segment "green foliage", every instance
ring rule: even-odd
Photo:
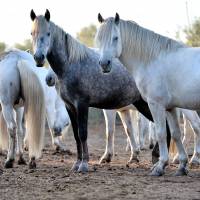
[[[200,46],[200,18],[196,18],[196,19],[192,24],[190,27],[186,27],[183,31],[186,35],[187,44],[194,47]]]
[[[89,47],[93,47],[94,45],[94,39],[97,29],[95,25],[92,24],[87,27],[82,28],[78,34],[77,32],[77,36],[76,36],[78,40],[79,40],[87,46]]]
[[[6,44],[4,42],[0,42],[0,53],[4,52],[6,48]]]
[[[32,43],[30,39],[27,39],[25,40],[24,41],[21,45],[21,43],[16,43],[14,46],[15,48],[26,51],[27,50],[29,49],[32,53]]]

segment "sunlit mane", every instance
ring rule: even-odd
[[[154,32],[144,28],[140,26],[136,23],[132,21],[130,21],[120,20],[119,27],[120,25],[120,31],[122,42],[122,56],[125,55],[131,55],[135,57],[137,59],[145,63],[148,63],[153,60],[157,57],[162,53],[165,53],[178,50],[179,48],[186,47],[184,44],[164,36],[158,34]],[[114,18],[108,18],[101,26],[96,36],[96,41],[97,45],[102,44],[108,44],[111,40],[111,34],[113,29],[115,25]]]
[[[68,58],[69,62],[77,62],[85,58],[88,54],[88,48],[86,46],[75,39],[69,34],[64,31],[63,29],[56,25],[52,22],[49,23],[51,23],[51,27],[54,34],[54,38],[56,36],[57,39],[61,41],[58,42],[62,42],[66,46],[68,54]]]

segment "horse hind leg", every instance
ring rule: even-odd
[[[169,112],[167,112],[167,117],[169,124],[171,132],[171,135],[176,145],[178,151],[179,157],[179,167],[175,175],[179,176],[186,175],[187,175],[188,172],[187,167],[188,158],[186,153],[185,149],[181,140],[181,133],[177,116],[176,109],[173,109]]]
[[[5,120],[7,126],[7,130],[9,135],[9,145],[8,149],[7,158],[5,164],[5,168],[12,168],[13,166],[14,161],[15,157],[15,153],[16,135],[16,130],[17,128],[15,120],[15,114],[14,110],[11,105],[5,104],[1,104],[2,106],[2,110],[3,116]]]
[[[130,164],[134,162],[139,162],[138,156],[139,152],[139,148],[136,142],[134,134],[134,130],[132,122],[131,112],[133,111],[129,110],[124,110],[126,111],[122,111],[118,112],[119,115],[122,121],[125,131],[126,134],[130,144],[131,152],[131,156],[128,162],[128,164]]]
[[[104,115],[105,119],[106,129],[106,148],[104,153],[100,159],[99,163],[107,163],[111,162],[113,156],[114,150],[114,140],[115,124],[116,114],[116,110],[103,110]]]
[[[16,109],[16,113],[17,129],[17,138],[18,152],[19,156],[18,163],[20,165],[26,165],[26,162],[23,156],[23,135],[24,137],[22,123],[23,118],[24,108],[22,107]]]
[[[193,166],[194,165],[200,165],[200,119],[196,111],[187,110],[183,109],[183,112],[185,119],[186,117],[189,122],[191,128],[192,128],[194,135],[194,152],[192,157],[189,163]]]

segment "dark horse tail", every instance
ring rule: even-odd
[[[151,121],[153,121],[153,118],[148,105],[141,97],[140,99],[134,102],[133,104],[137,109],[140,113],[141,113],[147,118]],[[152,162],[154,163],[158,161],[159,155],[159,149],[158,142],[157,142],[154,147],[152,153]],[[168,123],[166,120],[167,136],[167,144],[168,150],[169,152],[170,143],[171,139],[171,135]]]

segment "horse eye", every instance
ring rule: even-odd
[[[48,31],[47,36],[50,36],[50,32],[49,33]]]
[[[33,35],[32,31],[31,34],[32,35]]]
[[[113,38],[113,41],[116,41],[114,42],[118,41],[118,37],[117,36]]]

